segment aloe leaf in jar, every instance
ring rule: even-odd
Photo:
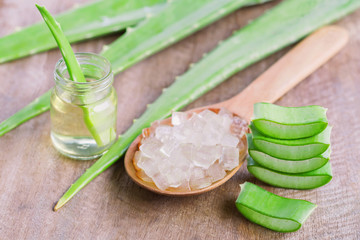
[[[75,82],[70,80],[65,62],[62,58],[56,65],[54,74],[55,86],[51,95],[51,137],[53,144],[58,151],[64,155],[72,158],[85,160],[99,157],[111,146],[116,139],[116,120],[117,98],[116,93],[112,85],[113,81],[113,75],[110,64],[104,57],[90,53],[77,53],[76,57],[87,81],[85,82]]]

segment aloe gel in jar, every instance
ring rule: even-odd
[[[112,85],[113,81],[113,75],[110,64],[104,57],[90,53],[77,53],[76,57],[88,82],[75,82],[69,79],[69,77],[65,62],[61,59],[56,65],[54,74],[55,84],[51,97],[51,137],[54,147],[61,153],[66,156],[77,159],[86,160],[96,158],[102,155],[113,144],[116,139],[116,120],[117,98],[116,93]]]

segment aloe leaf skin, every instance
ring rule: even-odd
[[[260,1],[248,0],[223,0],[219,1],[215,0],[182,0],[178,1],[171,1],[167,7],[156,15],[146,20],[133,29],[129,31],[110,45],[101,54],[111,61],[114,73],[118,73],[147,57],[176,42],[180,40],[241,7],[258,3]]]
[[[53,90],[50,90],[45,93],[36,99],[19,111],[14,114],[10,117],[3,121],[0,125],[0,137],[22,123],[50,109],[50,101],[51,91]]]
[[[320,187],[326,184],[331,181],[332,177],[332,171],[330,161],[329,161],[322,167],[313,171],[302,173],[293,174],[287,173],[279,172],[265,168],[256,162],[249,156],[247,160],[247,167],[248,171],[258,179],[270,185],[283,188],[297,189],[301,190],[308,189],[312,189]]]
[[[254,115],[252,121],[256,128],[263,134],[272,138],[285,139],[296,139],[309,137],[320,133],[327,127],[328,123],[326,115],[327,109],[317,105],[298,107],[284,107],[269,103],[265,103],[261,102],[254,105]]]
[[[290,140],[276,139],[265,136],[260,133],[255,127],[252,122],[249,126],[252,132],[252,137],[254,146],[259,150],[271,156],[278,158],[292,160],[302,160],[311,158],[319,155],[325,152],[330,146],[330,136],[332,127],[328,125],[325,130],[318,134],[317,135],[306,138]]]
[[[318,205],[304,200],[285,198],[274,194],[249,182],[246,182],[240,185],[241,190],[235,204],[239,212],[250,221],[274,231],[283,232],[293,232],[298,230]]]
[[[179,33],[172,31],[173,25],[162,25],[171,19],[175,18],[180,22],[185,21],[179,18],[176,13],[179,10],[173,6],[171,9],[155,3],[164,2],[165,0],[147,0],[142,3],[150,5],[136,10],[139,14],[146,10],[149,18],[140,24],[148,26],[148,30],[143,28],[137,29],[127,28],[126,41],[124,36],[109,46],[104,47],[103,55],[111,62],[113,69],[116,68],[115,73],[140,61],[144,58],[174,43],[172,35],[179,40],[207,25],[228,13],[237,9],[233,6],[248,6],[263,3],[271,0],[237,0],[232,3],[228,0],[224,1],[212,0],[206,0],[213,8],[203,8],[203,11],[208,14],[212,14],[210,18],[202,13],[203,18],[200,21],[198,17],[192,18],[193,14],[188,6],[186,10],[187,15],[183,13],[180,15],[186,19],[187,25],[176,26],[182,29],[176,29]],[[50,102],[45,100],[38,105],[48,105],[48,108],[41,111],[40,108],[31,110],[30,108],[26,108],[19,110],[19,116],[25,116],[28,114],[35,116],[50,109]],[[4,134],[31,118],[10,118],[13,121],[17,120],[11,124],[12,128],[8,128],[1,134]],[[119,0],[111,5],[109,0],[103,0],[110,4],[109,7],[114,6],[115,10],[124,5],[116,5],[126,2],[126,6],[135,4],[136,1]],[[186,5],[193,7],[194,4],[199,4],[201,1],[178,0],[175,2],[183,2],[179,9],[184,9]],[[152,17],[154,9],[165,9],[159,20],[158,13]],[[159,30],[156,32],[158,35],[151,37],[156,25],[161,26],[163,31]],[[213,6],[230,6],[231,10],[220,8],[215,10]],[[56,45],[51,36],[45,28],[45,31],[50,37],[55,47]],[[73,19],[69,17],[68,25],[71,26]],[[189,23],[193,24],[192,28],[188,28]],[[2,40],[0,38],[0,50]],[[88,11],[84,9],[83,11],[87,13]],[[22,37],[23,40],[28,35]],[[154,44],[159,46],[154,48]],[[124,58],[125,54],[129,58]],[[4,124],[9,121],[6,119]],[[164,17],[170,18],[164,20]],[[173,19],[171,23],[175,24]],[[153,40],[147,40],[148,37]],[[0,123],[0,129],[1,127],[3,123]],[[120,57],[123,61],[119,61]],[[124,15],[119,15],[120,18]],[[134,44],[136,42],[139,46]]]
[[[146,18],[147,15],[155,14],[166,7],[166,0],[143,0],[139,1],[119,0],[100,0],[65,12],[57,16],[56,19],[61,25],[68,40],[72,43],[77,42],[122,30],[137,23]],[[0,63],[2,63],[51,49],[57,47],[56,43],[46,27],[45,23],[41,22],[30,26],[6,36],[0,38]]]
[[[323,166],[328,162],[330,158],[331,148],[329,148],[322,154],[312,158],[303,160],[293,160],[281,159],[273,157],[256,149],[253,143],[251,134],[247,134],[248,150],[250,156],[260,165],[266,168],[277,171],[281,172],[290,173],[300,173],[312,171],[317,169]]]
[[[68,201],[88,183],[118,160],[124,153],[133,140],[141,133],[142,129],[150,126],[151,122],[170,116],[172,111],[177,111],[207,92],[236,72],[241,70],[263,58],[297,41],[318,28],[342,17],[360,7],[360,1],[356,0],[339,1],[331,0],[305,0],[301,1],[295,0],[286,0],[264,14],[223,42],[216,48],[175,81],[154,103],[149,105],[147,109],[139,119],[119,138],[115,144],[70,187],[54,208],[56,210],[63,206]]]
[[[86,82],[84,75],[81,70],[80,66],[70,45],[62,30],[60,25],[47,10],[46,8],[42,6],[36,5],[43,18],[54,38],[60,50],[65,62],[69,73],[70,79],[76,82]]]

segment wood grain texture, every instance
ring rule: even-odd
[[[202,195],[182,198],[161,196],[138,187],[125,173],[122,160],[98,177],[71,200],[66,206],[56,213],[52,211],[53,205],[71,183],[83,173],[93,162],[81,162],[68,159],[57,153],[50,143],[50,121],[48,112],[35,118],[0,138],[0,239],[360,239],[360,147],[360,121],[360,77],[360,10],[336,23],[350,31],[350,43],[335,57],[278,101],[279,105],[294,106],[317,104],[327,107],[329,121],[334,127],[332,137],[332,149],[333,180],[327,185],[318,189],[306,191],[290,190],[270,187],[251,176],[244,167],[228,182],[215,190]],[[161,93],[161,89],[171,84],[176,76],[186,71],[190,63],[199,60],[203,54],[211,49],[221,40],[231,35],[232,31],[239,28],[278,2],[242,9],[171,47],[139,63],[116,77],[115,87],[119,95],[118,120],[118,134],[129,127],[133,118],[138,117],[145,110],[146,104],[155,100]],[[237,212],[234,203],[239,191],[239,184],[245,181],[251,181],[277,194],[287,197],[306,199],[315,203],[319,206],[298,232],[287,234],[273,232],[249,222]],[[0,121],[6,118],[53,85],[52,74],[55,62],[61,57],[59,51],[54,50],[0,66]],[[187,107],[191,109],[225,100],[239,92],[284,54],[287,50],[283,50],[237,74]],[[41,20],[34,6],[35,0],[1,0],[0,5],[0,36],[10,33],[17,26],[22,26]],[[103,44],[113,41],[117,35],[74,45],[75,51],[99,52]],[[60,12],[86,0],[42,1],[36,2],[46,5],[52,13]]]

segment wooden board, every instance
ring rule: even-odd
[[[350,31],[350,42],[343,51],[277,102],[282,105],[293,106],[317,104],[327,107],[330,124],[334,126],[332,137],[332,150],[333,180],[327,185],[318,189],[305,191],[289,190],[271,187],[255,179],[243,167],[230,181],[213,191],[199,196],[178,198],[157,195],[135,185],[126,174],[121,160],[97,178],[72,199],[64,208],[57,212],[52,211],[53,205],[64,192],[94,161],[76,161],[63,157],[52,147],[49,136],[50,126],[49,112],[37,117],[0,138],[0,239],[286,239],[360,239],[360,137],[360,79],[360,10],[336,23]],[[130,127],[133,118],[140,116],[147,104],[155,100],[161,93],[161,89],[170,85],[176,76],[185,72],[189,64],[200,59],[202,54],[212,49],[219,41],[228,37],[231,33],[276,4],[274,3],[239,10],[203,30],[132,67],[116,77],[115,86],[119,95],[118,120],[118,134]],[[249,222],[236,210],[234,203],[239,191],[239,183],[250,181],[266,189],[282,196],[310,200],[319,206],[301,229],[294,233],[276,233]],[[6,118],[54,85],[52,74],[56,61],[61,57],[59,51],[55,50],[5,64],[0,65],[0,121]],[[227,99],[240,91],[287,51],[283,50],[237,74],[186,108],[198,107]],[[0,36],[10,33],[18,26],[23,26],[40,20],[40,16],[34,6],[35,0],[0,0]],[[102,45],[112,42],[119,35],[115,35],[74,45],[75,51],[100,52]],[[36,1],[47,6],[51,12],[56,13],[71,8],[74,3],[81,3],[87,0],[42,1]]]

